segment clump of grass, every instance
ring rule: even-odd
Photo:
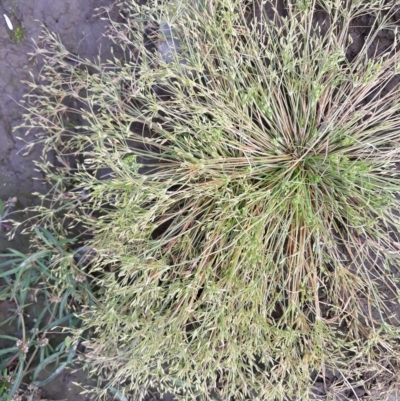
[[[131,391],[140,396],[153,386],[184,399],[298,399],[307,400],[311,395],[314,378],[322,377],[327,395],[333,398],[362,385],[366,393],[383,377],[395,384],[400,355],[398,319],[390,309],[399,302],[399,177],[396,164],[399,158],[400,103],[398,86],[392,83],[400,68],[395,45],[368,58],[373,40],[380,31],[394,29],[390,22],[394,10],[381,1],[359,2],[333,1],[287,1],[286,17],[271,17],[256,4],[238,0],[223,0],[219,2],[169,3],[141,7],[130,1],[125,7],[125,23],[113,23],[112,36],[125,58],[98,65],[72,57],[55,37],[47,33],[38,52],[47,62],[44,73],[49,85],[32,84],[36,103],[30,107],[25,127],[41,128],[45,151],[56,148],[59,161],[78,154],[85,160],[74,167],[64,162],[56,166],[46,158],[40,166],[54,185],[49,198],[54,208],[40,207],[42,222],[66,237],[70,227],[79,224],[94,235],[89,245],[96,251],[96,261],[88,271],[97,273],[98,301],[83,318],[95,334],[87,345],[90,367],[123,393]],[[376,21],[356,59],[350,61],[346,58],[351,20],[368,12]],[[167,60],[142,37],[149,25],[156,27],[167,23],[178,49]],[[157,46],[172,40],[156,28],[149,39]],[[326,26],[318,26],[313,20],[316,11],[325,13]],[[335,384],[327,385],[328,372],[335,372]],[[117,265],[117,273],[108,273],[102,268]],[[69,121],[85,121],[72,129]]]
[[[40,396],[40,389],[61,374],[65,368],[73,366],[77,363],[77,342],[72,341],[72,336],[68,336],[68,331],[80,326],[81,321],[74,313],[79,310],[81,303],[88,303],[78,295],[80,287],[87,286],[87,281],[74,279],[79,273],[66,249],[73,241],[58,241],[47,231],[36,226],[33,240],[37,250],[28,256],[12,249],[0,254],[0,300],[4,309],[6,300],[10,303],[9,317],[0,323],[0,338],[4,345],[0,352],[0,400],[35,399]],[[63,276],[67,283],[63,285],[61,280],[57,279],[57,271],[49,269],[52,263],[65,270]],[[49,289],[53,286],[57,286],[59,296]],[[15,332],[9,331],[12,326],[16,328]]]

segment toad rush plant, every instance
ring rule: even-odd
[[[92,233],[87,243],[97,254],[87,268],[98,300],[82,317],[93,335],[86,348],[91,369],[124,394],[133,393],[140,398],[150,388],[172,392],[181,399],[260,400],[309,399],[316,380],[320,380],[331,399],[362,387],[365,394],[390,382],[395,386],[400,355],[398,320],[394,312],[399,303],[400,229],[399,216],[400,91],[395,79],[399,70],[396,27],[391,23],[395,10],[382,1],[287,1],[281,15],[267,4],[236,0],[182,3],[178,1],[138,5],[130,0],[121,12],[124,22],[112,22],[113,58],[103,63],[79,59],[68,52],[54,35],[45,32],[37,52],[46,62],[43,74],[47,84],[31,84],[33,97],[28,97],[25,127],[39,129],[39,138],[45,145],[44,159],[39,165],[54,187],[47,198],[53,207],[39,207],[42,224],[64,238],[75,225]],[[350,26],[366,13],[374,23],[358,55],[351,61],[345,54],[351,42]],[[373,48],[381,31],[393,31],[394,46]],[[45,152],[56,149],[57,165]],[[317,24],[316,14],[324,16],[325,24]]]

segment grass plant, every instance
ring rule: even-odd
[[[88,293],[84,291],[78,291],[78,287],[88,284],[80,280],[74,280],[75,275],[71,271],[71,258],[66,251],[66,246],[72,241],[58,241],[46,230],[35,227],[35,240],[38,251],[27,256],[15,250],[0,254],[0,299],[3,310],[9,305],[9,317],[0,322],[0,337],[3,347],[0,351],[0,398],[5,401],[14,400],[31,400],[40,398],[40,389],[61,374],[65,368],[72,367],[77,361],[77,345],[68,334],[69,330],[80,326],[81,320],[75,315],[81,303],[86,302],[77,293]],[[63,275],[70,283],[63,291],[59,291],[60,296],[54,295],[54,291],[50,291],[51,286],[61,284],[50,267],[53,262],[69,271]],[[6,317],[6,310],[2,316]]]
[[[40,167],[54,187],[38,210],[41,224],[66,239],[77,225],[93,235],[87,244],[96,251],[96,259],[86,271],[93,276],[97,300],[81,318],[94,335],[86,345],[90,368],[123,394],[133,393],[140,399],[150,387],[173,392],[180,399],[248,400],[308,400],[318,379],[331,400],[339,398],[379,389],[382,399],[398,381],[400,355],[398,307],[399,303],[399,213],[400,93],[395,79],[399,73],[398,34],[393,19],[395,7],[383,1],[287,1],[283,16],[261,3],[235,0],[187,2],[148,2],[144,7],[132,1],[123,4],[123,22],[112,22],[113,57],[106,62],[82,60],[67,51],[55,35],[45,31],[36,54],[44,59],[43,84],[31,83],[32,95],[27,97],[26,127],[36,129],[45,149]],[[375,21],[357,56],[351,61],[345,54],[351,43],[350,27],[364,14]],[[386,48],[373,48],[380,32],[393,31],[394,44]],[[174,43],[169,59],[158,51],[164,43]],[[316,14],[324,15],[325,25],[316,23]],[[56,160],[46,155],[48,150],[56,151]],[[167,32],[156,28],[165,24],[172,28]],[[68,161],[81,158],[75,165]]]

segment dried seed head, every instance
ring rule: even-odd
[[[21,341],[23,340],[19,340],[16,342],[16,346],[19,347],[22,353],[27,354],[29,350],[29,343],[27,342]]]
[[[29,386],[27,387],[28,391],[32,392],[36,392],[38,389],[38,387],[31,383],[32,384],[27,385]]]
[[[45,347],[47,346],[49,342],[48,338],[44,337],[46,338],[42,338],[40,341],[40,347]]]
[[[76,275],[74,278],[76,282],[84,282],[86,280],[85,276],[81,275]]]
[[[54,295],[50,297],[50,302],[53,303],[57,303],[61,302],[61,298],[58,296]]]

